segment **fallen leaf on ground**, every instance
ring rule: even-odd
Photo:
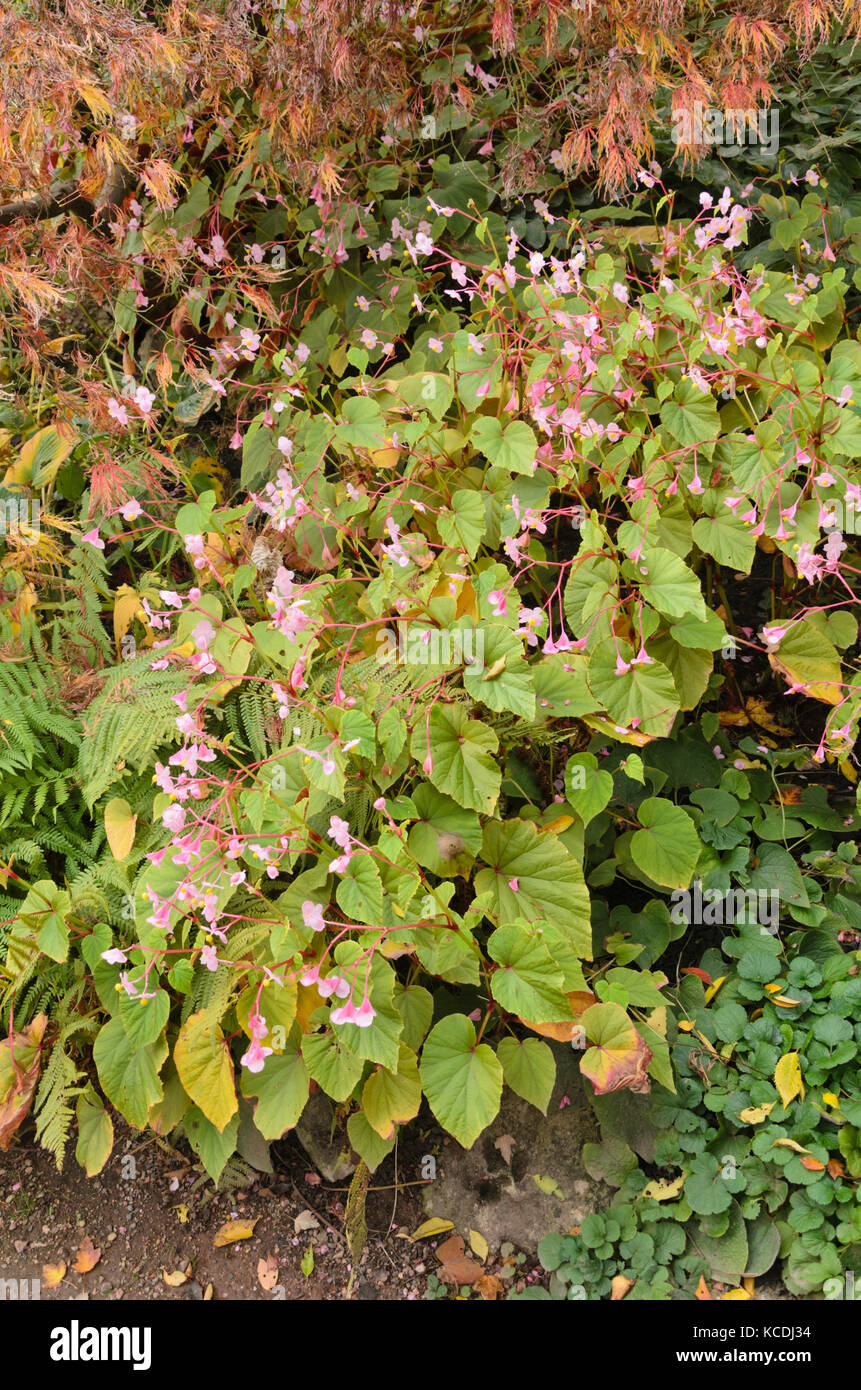
[[[454,1222],[443,1218],[432,1217],[420,1225],[409,1238],[414,1241],[431,1237],[454,1229]]]
[[[259,1218],[252,1220],[236,1219],[227,1221],[219,1230],[213,1239],[213,1246],[222,1247],[233,1243],[237,1241],[250,1238],[254,1233],[254,1227]]]
[[[696,1299],[699,1301],[712,1301],[712,1296],[705,1281],[704,1276],[701,1274],[696,1291]]]
[[[512,1150],[516,1145],[516,1141],[510,1134],[504,1134],[497,1137],[494,1141],[494,1147],[496,1147],[502,1156],[506,1164],[510,1165]]]
[[[735,1288],[728,1291],[721,1296],[721,1301],[749,1301],[751,1296],[744,1288]]]
[[[477,1231],[470,1229],[469,1234],[469,1240],[470,1246],[474,1254],[484,1263],[487,1259],[489,1251],[488,1243],[484,1236]]]
[[[503,1283],[496,1275],[490,1274],[483,1274],[480,1278],[476,1279],[474,1286],[475,1289],[485,1301],[494,1301],[503,1290]]]
[[[170,1287],[178,1287],[184,1284],[188,1280],[188,1275],[184,1271],[178,1270],[169,1272],[163,1268],[163,1278],[165,1283]]]
[[[803,1156],[800,1161],[802,1166],[811,1171],[825,1171],[825,1164],[811,1156]]]
[[[275,1287],[278,1277],[278,1267],[277,1262],[271,1254],[267,1254],[266,1258],[258,1260],[257,1271],[257,1276],[260,1286],[266,1291],[270,1291]]]
[[[189,1215],[189,1208],[184,1204],[179,1204],[173,1208],[177,1215],[179,1221],[184,1224],[187,1223]]]
[[[636,1281],[618,1273],[611,1281],[611,1301],[621,1301]]]
[[[207,1285],[203,1295],[203,1301],[211,1301],[213,1297],[213,1285],[210,1281]]]
[[[86,1235],[80,1244],[77,1257],[73,1267],[77,1272],[84,1274],[92,1270],[100,1260],[101,1249],[95,1249],[90,1238]]]
[[[42,1281],[46,1287],[52,1288],[58,1286],[66,1275],[67,1266],[63,1261],[55,1265],[46,1264],[42,1266]]]
[[[466,1254],[464,1240],[458,1235],[453,1235],[436,1249],[435,1254],[442,1264],[438,1275],[443,1282],[459,1285],[472,1285],[486,1273],[480,1265]]]
[[[294,1219],[294,1232],[299,1233],[309,1230],[319,1229],[320,1223],[316,1216],[310,1210],[306,1209],[299,1213]]]

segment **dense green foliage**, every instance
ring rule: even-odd
[[[4,1045],[0,1050],[0,1142],[7,1144],[32,1106],[40,1138],[62,1162],[70,1137],[89,1174],[109,1162],[115,1109],[134,1127],[188,1140],[213,1181],[224,1180],[251,1133],[271,1143],[297,1124],[313,1085],[332,1099],[345,1139],[372,1172],[425,1102],[440,1125],[468,1147],[497,1116],[504,1085],[546,1112],[560,1045],[575,1046],[606,1137],[586,1161],[619,1191],[619,1205],[542,1249],[555,1293],[605,1297],[619,1275],[643,1298],[693,1294],[702,1275],[736,1283],[785,1257],[788,1286],[806,1293],[858,1266],[861,1098],[856,1065],[861,927],[854,753],[861,713],[856,585],[861,474],[861,209],[850,149],[828,179],[794,153],[773,176],[676,191],[654,163],[627,204],[595,207],[544,158],[518,183],[451,96],[426,138],[347,139],[305,196],[249,97],[199,124],[116,205],[110,275],[75,298],[76,326],[44,277],[17,280],[3,405],[0,799]],[[58,212],[43,240],[52,271],[73,251]],[[499,86],[465,55],[463,72],[491,99]],[[73,328],[88,349],[76,362],[65,345]],[[39,376],[26,333],[48,356]],[[121,285],[105,322],[106,284]]]

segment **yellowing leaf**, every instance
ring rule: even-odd
[[[774,1083],[780,1095],[782,1103],[785,1109],[797,1095],[803,1100],[805,1094],[798,1052],[790,1052],[783,1055],[777,1063],[774,1074]]]
[[[727,977],[723,976],[714,980],[710,986],[706,989],[704,998],[706,1004],[710,1003],[725,981]]]
[[[773,1142],[772,1147],[777,1147],[788,1148],[800,1154],[807,1154],[809,1151],[792,1139],[786,1138],[779,1138]]]
[[[409,1238],[414,1242],[432,1237],[454,1229],[454,1223],[449,1220],[434,1217],[429,1219],[420,1225]]]
[[[736,1288],[726,1292],[722,1296],[722,1301],[750,1301],[751,1295],[745,1288]]]
[[[539,828],[540,833],[544,833],[557,835],[562,833],[570,827],[574,822],[574,818],[567,815],[562,815],[548,822]]]
[[[254,1227],[260,1217],[251,1221],[240,1219],[229,1220],[220,1228],[213,1239],[213,1245],[218,1248],[252,1237],[254,1233]]]
[[[748,697],[745,702],[745,708],[748,714],[756,724],[774,734],[785,737],[790,735],[793,731],[779,723],[771,713],[766,702],[758,697]]]
[[[802,1002],[790,998],[782,994],[778,994],[773,997],[771,1002],[779,1006],[787,1008],[800,1006],[798,1005]]]
[[[178,1287],[184,1284],[188,1280],[188,1275],[184,1272],[180,1270],[169,1272],[163,1269],[163,1278],[165,1283],[171,1287]]]
[[[668,1201],[678,1196],[683,1189],[687,1174],[683,1173],[674,1179],[662,1179],[654,1180],[647,1184],[641,1195],[659,1201]]]
[[[176,1212],[179,1221],[183,1224],[188,1223],[189,1213],[189,1209],[187,1205],[183,1204],[179,1204],[172,1209]]]
[[[52,1288],[58,1286],[62,1281],[66,1274],[67,1266],[63,1261],[55,1265],[46,1264],[42,1266],[42,1281],[46,1287]]]
[[[472,1229],[469,1230],[469,1243],[472,1250],[483,1262],[487,1260],[489,1250],[488,1243],[484,1236]]]
[[[124,798],[115,797],[108,802],[104,811],[104,821],[106,836],[112,855],[117,862],[123,861],[131,851],[134,842],[136,829],[136,817],[132,812],[130,805]]]
[[[623,1299],[625,1295],[633,1286],[636,1281],[621,1274],[616,1274],[611,1281],[611,1301],[619,1301]]]
[[[739,1112],[739,1117],[741,1121],[747,1124],[758,1124],[763,1122],[768,1116],[776,1103],[772,1102],[758,1107],[749,1107]]]

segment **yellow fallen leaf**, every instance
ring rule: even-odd
[[[180,1270],[169,1272],[163,1268],[163,1278],[165,1283],[171,1287],[178,1287],[184,1284],[188,1280],[188,1275],[184,1272]]]
[[[62,1281],[66,1274],[67,1266],[63,1261],[55,1265],[46,1264],[42,1266],[42,1281],[46,1287],[52,1288],[58,1286]]]
[[[765,701],[756,697],[748,697],[745,702],[746,711],[756,724],[774,734],[784,737],[789,736],[793,731],[779,723],[771,713]]]
[[[773,1142],[772,1147],[777,1147],[788,1148],[797,1153],[805,1155],[810,1151],[806,1149],[794,1140],[787,1138],[779,1138]]]
[[[782,994],[774,995],[771,1002],[778,1006],[786,1008],[799,1006],[802,1001],[794,1000]]]
[[[489,1251],[488,1242],[482,1234],[470,1228],[469,1235],[469,1243],[472,1250],[482,1262],[486,1261],[488,1256]]]
[[[677,1025],[679,1031],[690,1032],[694,1029],[694,1022],[691,1020],[680,1020]]]
[[[751,1276],[745,1276],[742,1280],[742,1286],[749,1294],[753,1299],[755,1288],[755,1279]]]
[[[413,1241],[425,1239],[455,1229],[452,1221],[441,1218],[433,1217],[421,1224],[409,1238]]]
[[[774,1083],[779,1093],[782,1103],[785,1109],[797,1095],[804,1100],[805,1092],[802,1077],[798,1052],[788,1052],[779,1059],[774,1072]]]
[[[219,1229],[213,1240],[213,1245],[218,1248],[252,1237],[254,1233],[254,1226],[260,1218],[258,1217],[251,1221],[242,1219],[229,1220]]]
[[[210,1281],[207,1285],[204,1291],[203,1297],[203,1301],[211,1301],[213,1298],[213,1285]]]
[[[266,1291],[271,1291],[277,1283],[278,1277],[278,1263],[271,1254],[267,1254],[266,1258],[258,1260],[257,1271],[257,1276],[260,1286]]]
[[[722,1301],[750,1301],[751,1295],[745,1288],[736,1288],[726,1292],[722,1296]]]
[[[179,1221],[184,1224],[187,1223],[189,1216],[189,1208],[184,1204],[179,1204],[173,1208],[177,1215]]]
[[[706,1004],[710,1003],[717,993],[725,981],[727,976],[716,978],[709,987],[705,990],[704,1000]]]

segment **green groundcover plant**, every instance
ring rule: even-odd
[[[61,1161],[74,1127],[77,1158],[92,1175],[110,1160],[114,1109],[136,1128],[187,1139],[215,1181],[250,1140],[273,1142],[297,1124],[313,1086],[331,1097],[366,1168],[377,1168],[423,1103],[458,1142],[470,1147],[498,1113],[503,1086],[546,1111],[556,1074],[552,1041],[575,1045],[598,1108],[646,1111],[661,1140],[614,1150],[621,1204],[542,1250],[557,1279],[602,1298],[618,1273],[656,1298],[716,1270],[737,1281],[788,1253],[790,1286],[809,1291],[853,1268],[861,1095],[854,1080],[859,925],[853,750],[861,717],[854,520],[861,497],[861,349],[855,335],[861,211],[811,169],[785,184],[703,194],[695,217],[677,218],[657,168],[644,176],[637,225],[582,220],[538,197],[518,221],[489,196],[478,162],[438,154],[428,170],[382,177],[369,203],[320,187],[298,219],[297,264],[314,268],[315,295],[287,343],[266,333],[268,307],[211,221],[208,188],[193,184],[177,207],[152,198],[128,205],[127,253],[140,267],[178,224],[207,274],[183,303],[207,343],[208,367],[176,385],[165,345],[151,347],[149,376],[93,387],[93,412],[46,415],[33,393],[8,407],[5,498],[40,502],[44,519],[6,528],[0,637],[12,659],[2,671],[4,1045],[0,1051],[0,1139],[6,1145],[32,1107],[41,1139]],[[117,305],[115,331],[132,344],[142,284]],[[268,211],[246,256],[261,264],[277,232]]]

